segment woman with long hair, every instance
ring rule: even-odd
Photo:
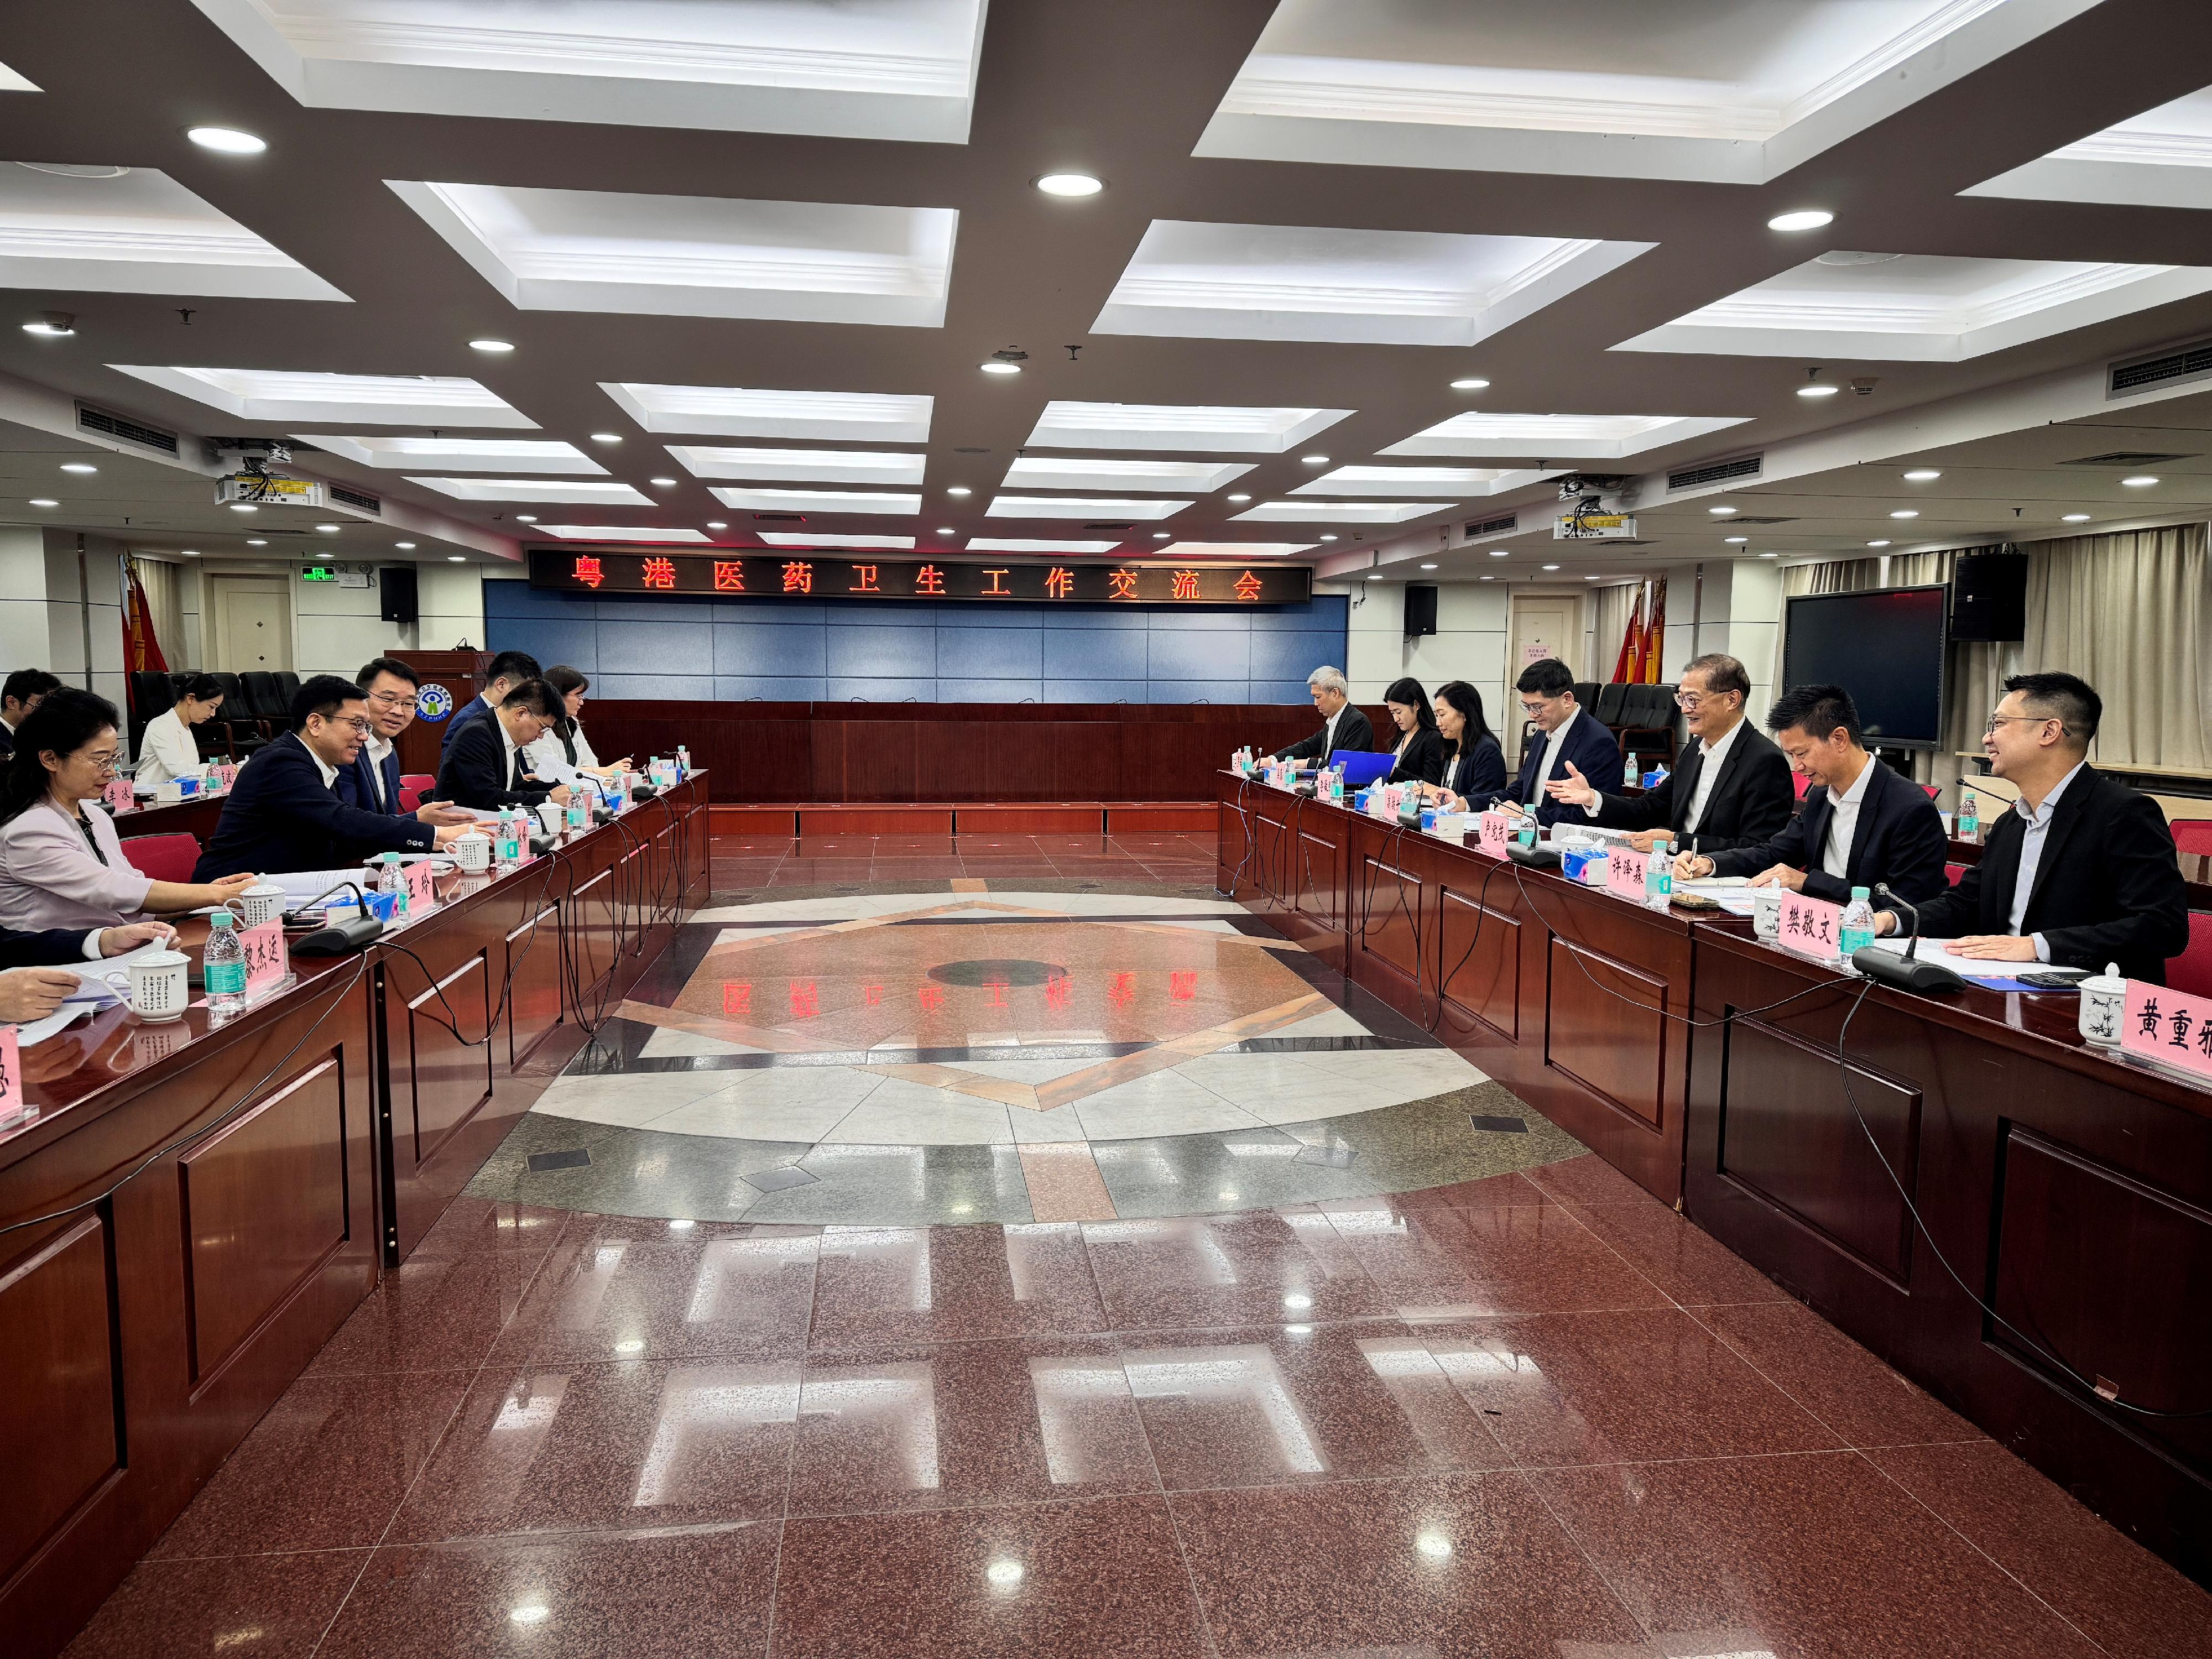
[[[1427,695],[1419,682],[1409,677],[1395,680],[1384,693],[1385,706],[1401,734],[1394,750],[1395,764],[1386,781],[1436,784],[1442,779],[1444,755],[1443,743]]]
[[[126,859],[110,815],[97,804],[119,760],[118,717],[115,706],[88,690],[66,687],[46,696],[16,729],[15,750],[0,778],[0,926],[21,929],[105,928],[222,903],[260,878],[245,872],[207,884],[158,882],[137,871]]]
[[[1438,727],[1446,745],[1444,770],[1438,786],[1425,792],[1449,811],[1481,811],[1508,794],[1508,780],[1500,744],[1487,725],[1480,691],[1464,681],[1455,680],[1439,687],[1435,701]]]
[[[222,684],[209,673],[179,676],[173,708],[154,716],[146,725],[140,744],[140,762],[133,780],[138,785],[157,785],[198,772],[203,761],[191,728],[215,716],[225,699]]]
[[[574,786],[580,773],[603,775],[628,771],[628,757],[603,767],[584,734],[580,718],[591,682],[576,668],[562,663],[547,669],[543,678],[561,697],[561,711],[542,735],[524,751],[532,775],[548,781]]]

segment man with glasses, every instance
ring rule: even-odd
[[[1546,787],[1553,779],[1579,778],[1597,793],[1620,788],[1624,763],[1616,735],[1577,705],[1571,670],[1560,659],[1547,657],[1523,670],[1515,684],[1523,710],[1540,734],[1529,743],[1510,799],[1533,812],[1540,824],[1590,822],[1589,811],[1580,805],[1552,795]]]
[[[340,774],[351,767],[374,730],[362,688],[336,675],[319,675],[307,680],[293,700],[291,729],[254,754],[240,771],[193,878],[204,883],[243,870],[272,872],[335,870],[358,866],[367,857],[389,851],[428,852],[462,834],[461,824],[434,825],[416,817],[388,816],[349,805],[340,799],[335,785]]]
[[[1553,798],[1582,808],[1601,826],[1632,830],[1630,844],[1646,853],[1662,837],[1689,851],[1714,852],[1758,845],[1772,838],[1789,821],[1796,805],[1789,762],[1778,745],[1752,727],[1744,717],[1750,684],[1745,666],[1732,656],[1711,653],[1692,660],[1683,670],[1675,698],[1695,746],[1656,788],[1637,798],[1600,793],[1570,763],[1565,779],[1553,779],[1545,787]]]
[[[2170,830],[2154,801],[2098,773],[2086,760],[2101,718],[2101,698],[2087,683],[2070,674],[2050,672],[2011,677],[1983,738],[1992,775],[2015,786],[2018,799],[1990,829],[1983,857],[1954,887],[1920,906],[1920,932],[1927,937],[1955,939],[1948,948],[1956,955],[1987,960],[2048,963],[2099,970],[2114,963],[2126,977],[2163,984],[2166,960],[2185,951],[2189,942],[2187,896]],[[1885,910],[1876,916],[1878,933],[1893,933],[1905,918]]]
[[[353,763],[339,773],[336,786],[339,799],[348,805],[393,817],[409,816],[400,797],[400,770],[395,741],[415,720],[419,677],[410,666],[391,657],[380,657],[362,666],[355,679],[365,696],[372,731]],[[463,824],[471,821],[468,811],[442,801],[424,801],[411,814],[432,825]]]

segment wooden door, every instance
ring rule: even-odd
[[[216,666],[230,672],[285,671],[294,667],[289,591],[283,577],[216,575],[212,580]]]

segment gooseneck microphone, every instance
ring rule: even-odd
[[[1957,973],[1940,964],[1915,959],[1919,927],[1917,908],[1899,897],[1885,883],[1877,883],[1875,892],[1885,907],[1895,907],[1910,914],[1911,932],[1906,950],[1902,955],[1870,945],[1860,947],[1850,957],[1850,963],[1863,976],[1893,988],[1923,994],[1954,994],[1966,990],[1967,982]]]

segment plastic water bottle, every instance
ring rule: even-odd
[[[1642,778],[1639,757],[1632,750],[1626,757],[1625,781],[1629,783],[1640,785]]]
[[[1662,838],[1655,843],[1648,856],[1644,885],[1645,902],[1649,908],[1663,911],[1670,908],[1674,888],[1671,843]]]
[[[210,1010],[219,1013],[237,1012],[244,1007],[246,1000],[246,968],[242,944],[234,931],[236,916],[227,909],[217,909],[210,918],[211,928],[204,950],[203,968],[206,1000]]]
[[[1978,838],[1979,832],[1979,811],[1978,798],[1971,789],[1966,789],[1963,793],[1956,821],[1957,831],[1960,839],[1971,841]]]
[[[220,767],[215,762],[207,762],[202,769],[200,787],[202,793],[212,793],[219,789],[221,782]]]
[[[690,775],[692,769],[687,745],[679,744],[677,750],[677,781],[680,781]]]
[[[565,808],[565,822],[567,829],[572,833],[579,833],[587,829],[590,823],[590,811],[589,797],[580,780],[572,789]]]
[[[1842,913],[1839,926],[1839,946],[1842,965],[1847,971],[1858,971],[1851,965],[1854,951],[1875,943],[1875,936],[1874,915],[1867,886],[1854,886],[1850,890],[1850,899]]]
[[[520,864],[521,856],[520,831],[513,809],[502,809],[498,821],[495,852],[496,861],[502,866],[513,866]]]

